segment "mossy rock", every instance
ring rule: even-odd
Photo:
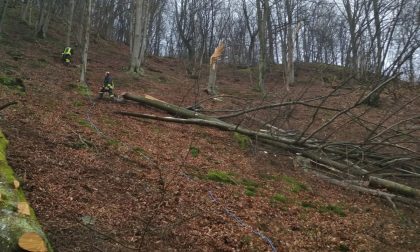
[[[22,203],[27,204],[24,194],[21,188],[15,188],[14,183],[16,179],[13,171],[7,162],[6,153],[8,142],[3,133],[0,130],[0,192],[2,196],[0,202],[0,251],[5,252],[21,251],[18,247],[18,240],[23,234],[30,233],[36,233],[44,240],[49,251],[53,251],[42,229],[35,216],[33,209],[29,208],[28,216],[17,211],[18,207],[18,204]]]
[[[3,76],[0,76],[0,84],[8,87],[9,88],[14,89],[19,91],[24,92],[26,91],[26,87],[24,85],[23,80],[19,78],[15,78]]]

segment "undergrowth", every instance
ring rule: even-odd
[[[212,170],[211,172],[210,170],[206,176],[207,179],[212,181],[229,184],[238,184],[231,173],[227,173],[222,171]]]
[[[285,175],[284,177],[283,175],[283,180],[292,186],[291,191],[295,193],[299,193],[299,192],[308,190],[307,186],[304,184],[291,177]]]
[[[239,145],[241,149],[245,150],[249,148],[252,142],[250,138],[248,136],[240,134],[240,133],[235,132],[234,134],[234,138]]]

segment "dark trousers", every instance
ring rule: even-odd
[[[67,65],[71,63],[71,55],[69,54],[64,54],[63,53],[62,58],[63,63]]]
[[[110,97],[114,97],[113,90],[113,89],[105,87],[102,87],[102,88],[99,93],[99,97],[102,98],[104,94],[104,93],[108,93]]]

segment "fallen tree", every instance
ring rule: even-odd
[[[377,190],[367,189],[362,192],[381,196],[386,195],[387,199],[415,205],[419,206],[420,191],[415,188],[382,178],[372,175],[372,172],[358,165],[359,153],[353,155],[348,151],[343,151],[339,144],[326,142],[315,139],[312,134],[303,141],[299,141],[299,137],[278,131],[274,134],[244,128],[239,125],[226,122],[214,117],[195,112],[175,105],[164,102],[149,96],[136,96],[129,94],[123,94],[124,99],[133,101],[168,112],[177,117],[165,117],[127,112],[115,112],[121,115],[176,123],[191,124],[213,127],[223,130],[234,131],[270,145],[285,149],[294,153],[299,153],[303,156],[313,161],[335,169],[344,177],[355,177],[361,181],[369,182],[367,184],[376,188],[383,188],[391,192],[400,194],[402,196],[392,196],[393,194],[382,193]],[[387,165],[398,164],[397,157],[393,159],[380,153],[366,152],[365,163],[374,169],[379,169]],[[354,145],[355,149],[358,148],[363,151],[362,147]],[[345,109],[346,113],[351,109]],[[407,162],[407,166],[412,165]]]
[[[0,130],[0,216],[0,251],[5,252],[19,251],[42,252],[53,251],[42,228],[38,222],[34,212],[30,207],[20,186],[20,182],[15,177],[12,168],[8,165],[6,157],[6,150],[8,142],[3,133]]]

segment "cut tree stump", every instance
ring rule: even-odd
[[[19,182],[16,179],[13,170],[8,164],[6,156],[6,151],[8,142],[1,130],[0,131],[0,193],[1,197],[0,204],[0,252],[6,252],[23,251],[36,252],[49,252],[53,251],[33,211],[30,207],[26,199]]]

